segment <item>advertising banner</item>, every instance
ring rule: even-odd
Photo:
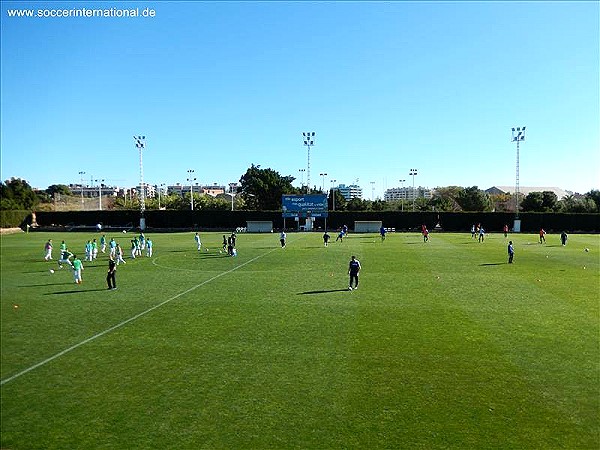
[[[314,195],[282,195],[282,217],[327,217],[328,213],[328,209],[327,194],[316,194]]]

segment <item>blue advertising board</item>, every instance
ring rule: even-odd
[[[328,209],[327,194],[318,194],[316,195],[282,195],[282,217],[327,217],[328,213]]]

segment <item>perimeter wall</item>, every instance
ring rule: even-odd
[[[368,212],[330,211],[327,220],[327,229],[333,230],[340,228],[345,224],[352,230],[356,221],[381,220],[385,228],[393,228],[397,231],[420,231],[422,223],[431,230],[435,230],[438,224],[442,231],[455,232],[468,232],[473,224],[481,224],[487,232],[500,232],[506,223],[512,230],[514,219],[513,213],[496,213],[402,212],[396,211]],[[246,221],[272,221],[275,229],[284,228],[284,221],[279,211],[166,211],[149,210],[144,215],[147,229],[156,231],[177,229],[184,230],[233,230],[239,227],[246,227]],[[138,229],[140,221],[140,212],[132,210],[121,210],[117,211],[86,211],[36,212],[37,225],[42,228],[64,229],[68,230],[92,227],[99,223],[105,228],[119,228]],[[600,214],[525,213],[520,213],[521,232],[537,232],[542,227],[548,232],[578,232],[593,233],[600,232]],[[285,222],[285,228],[292,230],[298,228],[298,222],[288,218]],[[322,230],[325,226],[325,218],[314,219],[317,230]],[[22,222],[14,226],[23,226],[31,223],[31,214]],[[302,218],[300,224],[305,223]]]

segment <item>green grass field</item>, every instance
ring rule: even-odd
[[[279,248],[278,235],[238,235],[238,258],[219,255],[222,232],[201,234],[209,252],[196,251],[192,233],[153,234],[155,257],[131,260],[117,269],[118,290],[106,291],[107,256],[85,265],[82,285],[75,284],[68,270],[55,270],[60,240],[82,254],[85,241],[99,235],[66,233],[1,236],[2,383],[1,442],[2,449],[328,449],[332,448],[483,449],[597,449],[600,445],[600,236],[571,234],[567,247],[561,247],[558,235],[548,235],[546,245],[538,245],[536,235],[511,235],[516,250],[515,263],[508,266],[504,236],[492,233],[481,245],[466,234],[433,234],[426,245],[419,234],[390,233],[384,243],[375,235],[352,235],[324,249],[320,233],[289,233],[287,249]],[[347,264],[353,253],[362,263],[360,289],[348,292]],[[55,242],[54,262],[43,262],[43,243],[50,237]],[[128,251],[130,234],[114,235]]]

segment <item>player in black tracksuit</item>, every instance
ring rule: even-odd
[[[110,258],[109,261],[109,266],[107,276],[106,278],[109,290],[113,290],[117,288],[116,285],[116,264],[114,260],[115,259]]]
[[[358,289],[359,279],[358,277],[361,267],[360,263],[353,254],[349,263],[349,267],[348,272],[350,278],[349,281],[349,290]],[[353,288],[353,280],[355,284]]]

